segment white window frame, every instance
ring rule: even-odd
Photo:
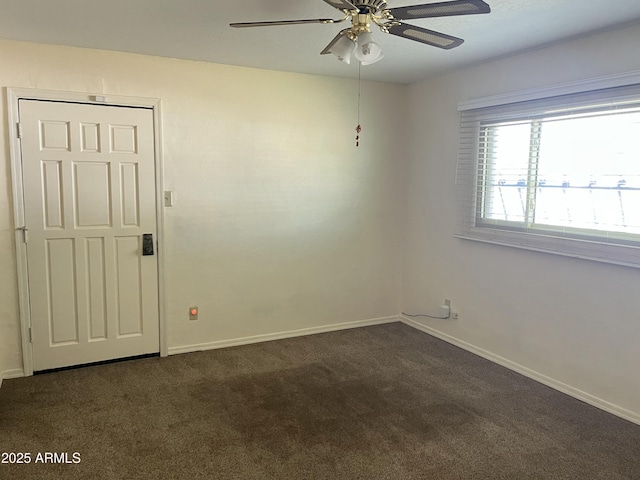
[[[476,124],[467,122],[461,124],[460,147],[456,180],[459,208],[459,225],[457,238],[477,241],[614,264],[640,268],[640,239],[633,235],[629,241],[622,241],[618,238],[607,238],[606,233],[597,237],[566,235],[562,229],[541,231],[531,230],[510,230],[503,225],[497,225],[494,229],[489,222],[477,223],[477,217],[483,193],[477,183],[479,162],[478,147],[479,132],[483,109],[490,107],[504,107],[505,111],[512,109],[517,116],[522,102],[542,103],[575,94],[583,94],[621,87],[630,87],[637,86],[640,93],[640,71],[639,71],[569,83],[538,89],[470,100],[458,103],[458,111],[463,115],[477,116],[478,120]]]

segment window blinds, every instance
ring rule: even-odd
[[[459,237],[488,242],[632,266],[640,266],[640,85],[637,84],[486,107],[465,109],[461,113],[457,176],[456,180],[459,205]]]

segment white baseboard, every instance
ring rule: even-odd
[[[400,315],[400,321],[410,326],[484,358],[525,376],[595,407],[634,423],[640,425],[640,414],[623,408],[540,373],[500,356],[476,346],[439,331],[407,317]]]
[[[238,346],[289,338],[356,328],[396,322],[400,321],[400,317],[395,316],[386,317],[321,326],[287,331],[270,334],[257,335],[253,336],[189,345],[173,347],[169,347],[168,351],[169,355],[187,353]]]
[[[10,370],[0,371],[0,389],[2,385],[2,383],[3,379],[8,379],[24,377],[24,371],[21,369],[14,369]]]

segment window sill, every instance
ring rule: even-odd
[[[477,233],[458,234],[454,235],[455,238],[483,243],[508,247],[590,261],[634,268],[640,268],[640,247],[603,243],[605,242],[588,241],[558,237],[549,237],[541,235],[527,234],[516,232],[505,232],[487,229],[478,229]]]

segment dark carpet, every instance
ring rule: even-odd
[[[5,381],[0,391],[0,452],[30,452],[30,464],[0,464],[1,479],[500,479],[640,479],[640,426],[629,423],[404,325],[390,324],[166,358],[151,358],[90,367]]]

